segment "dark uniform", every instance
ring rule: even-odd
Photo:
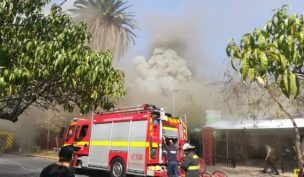
[[[167,157],[168,171],[168,176],[171,177],[173,176],[178,177],[179,175],[178,169],[177,152],[177,148],[172,144],[168,145],[165,145],[165,149],[167,153]]]
[[[43,170],[40,175],[40,177],[75,177],[71,170],[68,168],[62,165],[58,164],[52,164],[50,165],[43,169]]]
[[[187,155],[185,161],[182,162],[180,166],[180,167],[184,169],[186,173],[186,177],[198,177],[200,176],[200,172],[199,157],[192,151],[190,151]]]
[[[60,149],[59,156],[59,162],[57,163],[51,164],[44,168],[41,173],[40,176],[41,177],[75,177],[72,171],[69,167],[72,160],[72,156],[74,152],[74,150],[73,146],[65,146]]]

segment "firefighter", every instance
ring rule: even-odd
[[[273,161],[274,161],[274,154],[275,156],[273,149],[273,148],[266,144],[265,145],[266,151],[265,164],[264,169],[261,171],[264,173],[268,172],[267,171],[268,167],[271,167],[271,170],[273,174],[278,175],[279,175],[279,173]]]
[[[75,177],[71,169],[72,156],[74,152],[74,147],[72,146],[64,146],[66,147],[62,147],[59,152],[59,162],[57,163],[51,164],[43,169],[40,175],[40,177]]]
[[[181,163],[180,167],[185,170],[186,174],[186,177],[198,177],[200,176],[200,172],[199,157],[194,153],[195,146],[190,145],[189,143],[185,143],[182,148],[186,155],[185,160]]]
[[[179,175],[178,166],[178,162],[177,158],[178,150],[174,143],[172,138],[168,138],[168,142],[166,141],[166,137],[163,137],[165,144],[164,148],[166,152],[167,161],[168,169],[168,177],[178,177]]]

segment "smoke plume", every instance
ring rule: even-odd
[[[145,90],[149,93],[154,94],[162,94],[167,95],[172,92],[176,90],[180,90],[182,84],[189,82],[192,76],[191,72],[187,66],[185,59],[178,55],[177,52],[171,49],[155,48],[152,55],[150,59],[146,59],[142,56],[137,56],[134,58],[134,62],[138,76],[135,81],[135,82],[139,89]]]

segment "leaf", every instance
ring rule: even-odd
[[[282,69],[285,70],[287,67],[288,60],[286,59],[284,55],[281,54],[279,55]]]
[[[95,89],[91,95],[91,99],[92,98],[95,100],[97,100],[98,96],[98,94],[96,90]]]
[[[294,40],[292,36],[288,36],[287,40],[288,38],[288,48],[290,52],[293,52],[294,50]]]
[[[5,85],[4,77],[0,77],[0,88],[4,87]]]
[[[77,81],[74,79],[72,79],[73,86],[75,87],[77,85]]]
[[[298,79],[296,75],[292,73],[289,74],[290,88],[290,92],[294,99],[295,98],[298,96],[299,92],[299,84]]]
[[[278,41],[278,47],[283,48],[285,44],[285,36],[283,35],[281,35]]]
[[[266,54],[264,52],[260,52],[259,54],[260,58],[261,70],[264,74],[267,70],[268,68],[268,60]]]
[[[264,49],[266,46],[266,40],[264,36],[263,35],[259,35],[258,40],[258,47]]]
[[[237,71],[237,70],[234,64],[235,57],[232,57],[231,60],[231,65],[233,69]]]
[[[9,75],[9,71],[6,69],[4,69],[3,74],[4,77],[8,77]]]
[[[55,67],[57,68],[62,65],[64,61],[64,57],[63,54],[59,54],[59,55],[56,61],[55,62]]]
[[[265,27],[265,28],[269,34],[272,30],[272,23],[270,22],[268,22]]]
[[[247,76],[248,68],[248,59],[246,58],[244,58],[241,63],[242,65],[242,71],[241,69],[242,73],[241,71],[242,77],[242,79],[245,80]]]
[[[264,80],[261,76],[259,76],[256,78],[258,83],[263,86],[266,84],[265,78]]]
[[[249,68],[248,76],[250,81],[253,81],[255,77],[255,69],[253,68]]]
[[[233,41],[234,40],[230,39],[229,38],[228,45],[226,48],[226,55],[229,57],[231,57],[231,46],[233,45]]]
[[[290,94],[289,76],[289,74],[288,70],[285,70],[283,74],[282,81],[283,81],[283,85],[282,85],[283,87],[284,93],[288,98]]]

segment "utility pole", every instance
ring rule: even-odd
[[[180,91],[178,90],[180,89],[174,89],[172,92],[172,109],[173,115],[175,115],[176,105],[176,104],[175,101],[176,103],[175,96],[176,92]]]

